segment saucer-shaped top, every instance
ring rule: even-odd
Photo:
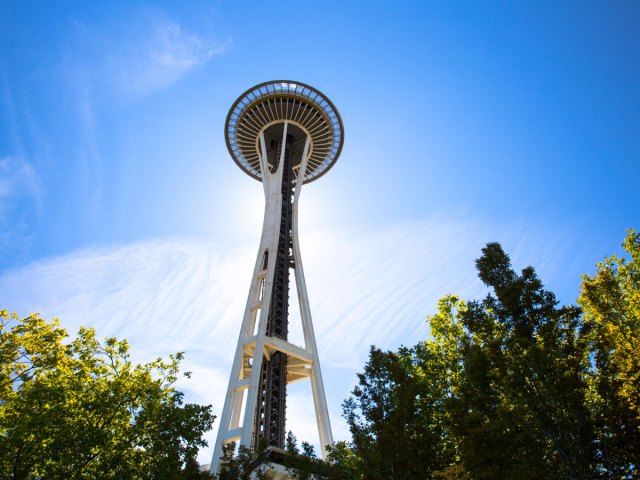
[[[295,140],[303,143],[307,135],[311,137],[308,163],[304,178],[304,184],[313,181],[328,171],[336,161],[342,149],[344,136],[342,121],[336,108],[321,92],[303,83],[286,80],[279,80],[260,84],[246,91],[235,101],[228,114],[225,127],[225,136],[228,149],[235,162],[249,175],[258,180],[262,179],[259,156],[260,152],[260,133],[277,124],[287,122],[296,126],[287,130],[301,137]],[[296,176],[299,169],[294,169]]]

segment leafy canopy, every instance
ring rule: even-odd
[[[211,427],[214,419],[210,407],[183,403],[183,394],[172,387],[178,377],[181,353],[170,356],[169,361],[158,360],[138,366],[131,362],[128,342],[112,338],[99,341],[93,329],[81,328],[71,343],[65,343],[67,333],[56,320],[49,323],[35,314],[21,319],[15,314],[2,310],[0,318],[0,477],[18,479],[58,478],[73,479],[177,479],[201,477],[195,458],[199,447],[207,445],[201,435]]]
[[[478,275],[490,292],[484,299],[466,302],[453,295],[440,300],[437,313],[428,318],[432,337],[409,348],[386,352],[374,347],[350,397],[343,403],[343,412],[352,434],[352,443],[336,445],[330,452],[336,468],[342,468],[344,479],[541,479],[631,479],[640,476],[640,236],[631,230],[623,245],[629,258],[611,256],[598,265],[596,275],[583,277],[579,306],[560,306],[554,294],[546,289],[531,266],[517,273],[499,243],[488,243],[476,263]]]
[[[593,370],[588,386],[596,432],[595,448],[597,467],[611,478],[637,478],[640,474],[640,277],[640,235],[631,229],[622,245],[627,254],[627,258],[613,255],[597,265],[595,275],[583,277],[582,290],[579,301],[591,330],[589,337]]]

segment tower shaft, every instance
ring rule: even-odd
[[[310,379],[322,456],[326,456],[326,446],[332,443],[332,436],[300,253],[298,233],[298,202],[311,146],[311,137],[299,128],[284,121],[259,133],[260,168],[265,196],[265,211],[262,235],[235,355],[211,465],[211,470],[217,472],[223,443],[238,442],[242,446],[250,448],[261,446],[263,441],[268,445],[283,448],[286,432],[286,387],[288,383],[305,379]],[[294,274],[305,346],[301,347],[288,342],[289,281],[291,270]],[[296,137],[288,136],[287,130],[296,132]]]
[[[273,140],[272,158],[282,158],[281,202],[280,223],[272,290],[266,329],[266,335],[287,341],[288,332],[289,284],[289,275],[293,262],[292,228],[293,218],[293,196],[294,190],[292,153],[291,145],[293,138],[288,134],[286,140]],[[254,439],[255,449],[263,442],[270,446],[284,448],[286,411],[286,384],[287,354],[278,351],[262,364],[260,376],[259,396],[255,418]]]

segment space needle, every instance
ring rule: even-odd
[[[343,124],[336,108],[326,96],[311,86],[290,80],[277,80],[260,84],[246,91],[233,104],[226,119],[225,132],[227,147],[233,159],[244,172],[262,183],[265,197],[264,219],[261,238],[232,367],[211,465],[211,472],[218,472],[223,444],[232,442],[251,449],[264,445],[282,449],[285,443],[286,399],[287,384],[306,379],[310,381],[322,457],[326,458],[326,446],[333,442],[327,406],[300,252],[298,224],[298,204],[302,185],[318,179],[334,165],[340,154],[344,138]],[[289,310],[289,284],[292,270],[299,303],[304,345],[299,346],[288,342]]]

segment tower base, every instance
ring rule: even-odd
[[[267,447],[267,449],[247,467],[251,470],[251,479],[259,480],[265,476],[270,480],[286,480],[294,478],[291,473],[303,472],[307,475],[311,475],[309,478],[320,480],[328,478],[331,466],[317,459],[312,459],[302,455],[289,453],[282,449],[275,447]],[[220,473],[219,480],[237,480],[236,475],[228,473]]]
[[[256,466],[254,471],[251,474],[251,479],[257,479],[261,478],[260,474],[266,474],[269,480],[288,480],[292,479],[292,477],[288,470],[282,465],[275,463],[267,463]],[[235,478],[221,476],[219,480],[238,480]]]

